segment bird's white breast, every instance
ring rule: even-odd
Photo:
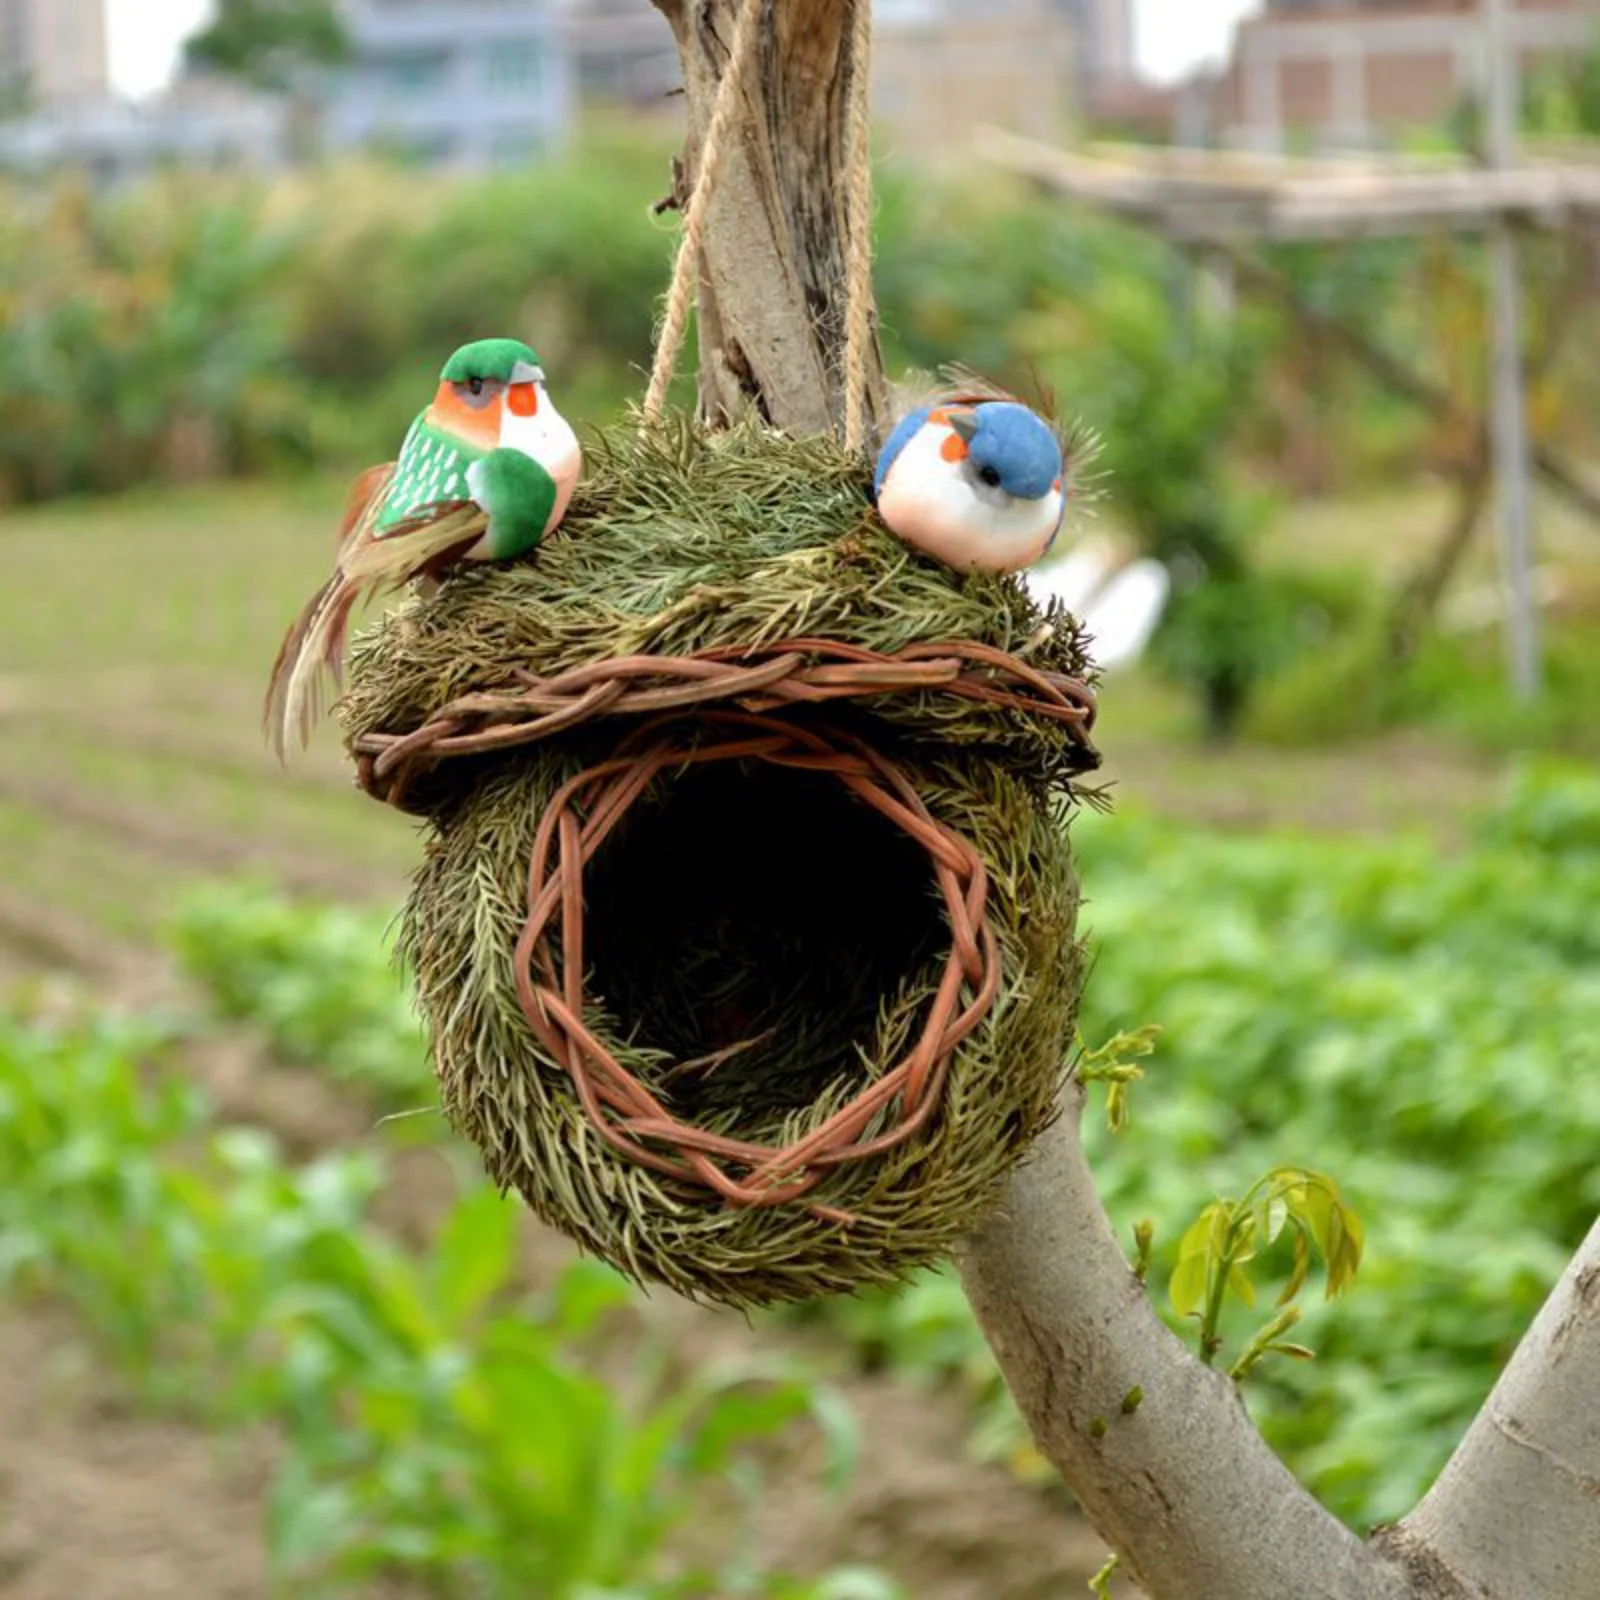
[[[581,450],[574,431],[550,400],[541,384],[537,411],[531,415],[518,415],[507,405],[502,415],[500,441],[502,447],[515,449],[539,462],[556,482],[557,500],[548,525],[554,527],[565,513],[581,469]]]
[[[951,432],[944,426],[930,423],[911,438],[890,467],[878,498],[879,511],[887,525],[904,540],[959,571],[1011,572],[1027,566],[1043,554],[1060,524],[1065,498],[1058,488],[1039,500],[1018,499],[979,483],[964,460],[949,461],[940,449]]]

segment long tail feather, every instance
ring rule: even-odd
[[[337,685],[350,616],[365,587],[337,571],[312,599],[286,635],[273,666],[264,706],[264,724],[279,761],[286,760],[291,740],[303,747],[309,740],[310,731],[325,709],[327,684]]]
[[[487,517],[470,501],[430,506],[426,520],[418,519],[402,524],[374,539],[352,538],[341,555],[341,567],[351,578],[393,588],[423,573],[435,571],[476,543],[487,527]]]
[[[380,512],[397,469],[397,463],[387,463],[367,469],[357,478],[350,491],[338,535],[337,550],[342,552],[362,526],[370,526],[372,521]]]
[[[352,494],[340,536],[338,569],[314,596],[285,636],[272,669],[264,705],[264,725],[279,760],[286,760],[291,742],[306,745],[312,728],[327,708],[328,690],[341,682],[343,655],[352,613],[362,599],[400,586],[413,577],[438,571],[476,544],[488,524],[483,512],[469,501],[429,508],[427,516],[377,535],[375,531],[394,470],[392,464],[364,473]]]

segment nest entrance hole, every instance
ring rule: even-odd
[[[867,1080],[860,1058],[873,1056],[880,1014],[949,946],[950,932],[925,848],[829,776],[752,761],[732,761],[693,769],[662,782],[648,800],[634,808],[592,859],[585,876],[586,951],[594,987],[623,1034],[672,1058],[658,1086],[677,1114],[691,1121],[733,1113],[741,1124],[803,1108],[842,1079],[858,1090]]]

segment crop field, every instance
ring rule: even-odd
[[[818,1596],[1052,1596],[1088,1579],[1104,1552],[1048,1486],[950,1279],[750,1323],[627,1291],[493,1199],[434,1114],[422,1047],[386,955],[386,926],[418,847],[409,825],[354,793],[330,732],[286,773],[269,761],[256,727],[263,667],[325,557],[342,486],[317,480],[57,505],[8,517],[0,642],[0,968],[20,1007],[0,1042],[0,1150],[10,1179],[1,1205],[0,1436],[21,1442],[28,1471],[0,1473],[0,1566],[19,1596],[256,1595],[290,1583],[332,1593],[706,1593]],[[1368,1226],[1369,1266],[1347,1299],[1308,1312],[1309,1369],[1268,1367],[1249,1391],[1271,1439],[1357,1525],[1391,1514],[1428,1477],[1597,1200],[1587,1159],[1600,1119],[1574,1052],[1600,1035],[1588,914],[1600,861],[1600,790],[1558,768],[1525,777],[1508,801],[1504,764],[1454,739],[1411,731],[1333,750],[1195,746],[1169,693],[1140,673],[1107,686],[1102,728],[1120,809],[1080,824],[1095,970],[1085,1024],[1089,1039],[1150,1022],[1165,1029],[1123,1135],[1089,1132],[1118,1227],[1154,1221],[1156,1282],[1199,1208],[1283,1162],[1310,1162],[1337,1177]],[[554,1406],[609,1446],[579,1461],[526,1451]],[[65,969],[157,1022],[117,1024],[37,975]],[[584,1506],[527,1499],[528,1473],[586,1483]],[[1434,506],[1387,506],[1396,526],[1432,526]],[[512,1399],[509,1366],[542,1373],[543,1391]],[[666,1399],[686,1382],[704,1405],[693,1413]],[[1225,1332],[1247,1339],[1252,1313],[1235,1306]],[[636,1530],[626,1551],[601,1536],[612,1523]]]

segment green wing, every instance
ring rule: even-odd
[[[489,555],[497,561],[523,554],[536,546],[543,535],[557,503],[556,481],[540,463],[517,449],[497,448],[481,457],[474,476],[478,486],[477,501],[490,517]]]
[[[416,418],[403,444],[392,483],[375,531],[379,536],[437,503],[459,503],[471,500],[466,470],[478,454],[425,421],[425,412]]]

